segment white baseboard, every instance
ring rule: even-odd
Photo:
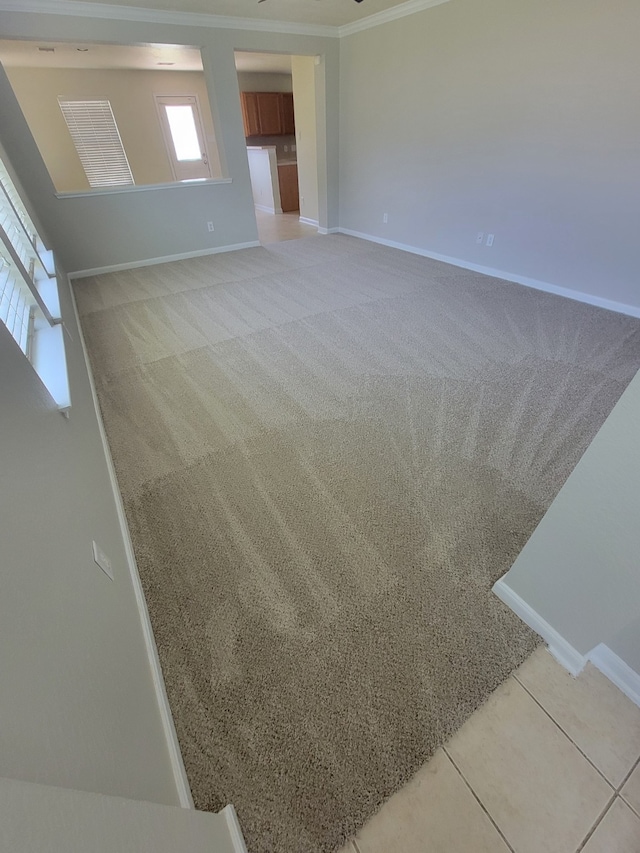
[[[506,584],[503,577],[493,585],[493,592],[527,624],[545,640],[551,653],[562,666],[575,676],[581,672],[587,662],[587,657],[582,655],[543,618]]]
[[[636,705],[640,706],[640,676],[605,644],[600,644],[587,654],[588,660],[614,684]]]
[[[326,235],[339,233],[343,230],[337,227],[329,228],[318,227],[318,234],[322,235]],[[347,233],[346,231],[342,233]]]
[[[306,217],[300,216],[299,217],[299,222],[305,224],[312,225],[310,226],[318,227],[319,223],[318,220],[314,220]]]
[[[167,695],[147,606],[138,571],[126,518],[97,396],[93,374],[91,369],[74,293],[70,285],[70,291],[75,317],[89,381],[92,398],[106,462],[132,583],[138,609],[155,692],[175,783],[180,805],[184,808],[194,809],[194,804]]]
[[[463,268],[508,281],[521,284],[534,289],[550,293],[602,308],[631,316],[640,318],[640,306],[629,305],[542,281],[501,270],[473,263],[460,259],[372,235],[342,227],[338,229],[341,233],[412,253]]]
[[[281,207],[268,206],[259,204],[254,204],[255,209],[265,213],[274,214],[282,214],[283,212]]]
[[[231,838],[235,853],[248,853],[237,815],[236,811],[233,805],[229,804],[221,812],[225,817]]]
[[[76,271],[69,273],[69,279],[75,279],[148,266],[193,258],[234,251],[246,248],[261,246],[259,240],[235,244],[160,257],[90,269]]]

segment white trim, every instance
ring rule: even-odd
[[[229,804],[219,813],[224,815],[235,853],[248,853],[237,815],[235,808],[232,804]]]
[[[497,597],[519,616],[522,620],[545,640],[551,653],[562,666],[575,677],[581,672],[587,662],[587,658],[581,654],[540,615],[505,583],[503,577],[493,585],[493,591]]]
[[[71,0],[0,0],[0,10],[29,13],[50,14],[113,20],[152,23],[199,28],[214,28],[268,32],[330,37],[339,37],[339,27],[333,26],[224,16],[206,13],[183,12]]]
[[[281,208],[277,208],[270,206],[259,204],[254,204],[255,209],[264,212],[271,214],[282,214],[283,212]]]
[[[259,241],[247,242],[206,249],[135,261],[76,271],[69,273],[69,279],[75,279],[148,266],[192,258],[256,247],[261,245]]]
[[[640,318],[640,305],[636,306],[622,303],[546,282],[497,269],[488,267],[457,258],[357,231],[342,227],[338,229],[341,233],[432,259],[508,281],[524,285],[531,288],[561,296],[577,301],[634,317]]]
[[[640,674],[637,673],[606,645],[601,643],[588,653],[587,659],[601,672],[635,704],[640,706]]]
[[[449,0],[409,0],[391,8],[368,16],[349,24],[338,26],[224,16],[206,13],[183,12],[100,3],[86,2],[79,0],[0,0],[0,10],[30,13],[61,15],[102,19],[152,23],[180,26],[243,30],[340,38],[399,19],[444,3]]]
[[[327,235],[332,234],[339,233],[343,230],[337,227],[329,228],[318,227],[318,235]]]
[[[194,804],[184,765],[171,710],[169,704],[147,606],[138,571],[125,513],[98,401],[96,390],[73,289],[69,282],[69,288],[92,397],[97,422],[119,522],[132,584],[138,609],[155,692],[180,805],[184,808],[193,809]]]
[[[318,220],[316,220],[301,216],[299,216],[299,222],[305,224],[312,225],[310,226],[318,227],[319,223]]]
[[[430,8],[448,2],[448,0],[408,0],[408,2],[402,3],[396,6],[368,16],[358,21],[338,27],[338,34],[340,38],[368,29],[375,27]]]
[[[179,181],[157,184],[108,187],[107,188],[75,191],[56,192],[55,196],[60,199],[83,197],[95,197],[104,195],[141,192],[152,190],[157,190],[208,186],[222,184],[232,184],[232,178],[218,178],[216,179],[209,179],[202,181],[198,180],[188,181]]]

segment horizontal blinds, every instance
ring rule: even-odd
[[[35,299],[6,251],[4,246],[0,244],[0,320],[7,328],[27,357],[30,357],[30,345],[35,305]]]
[[[19,220],[28,239],[36,246],[39,240],[37,231],[13,183],[5,166],[0,159],[0,182],[3,192],[0,192],[0,197],[4,194],[10,205],[3,204],[4,200],[0,198],[0,207],[11,207]]]
[[[119,185],[133,185],[134,181],[110,104],[109,100],[69,100],[59,97],[58,101],[91,188]]]

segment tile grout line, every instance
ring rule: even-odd
[[[604,774],[586,754],[582,749],[571,737],[554,718],[551,714],[536,697],[519,679],[516,672],[512,674],[514,679],[554,724],[560,731],[604,780],[615,794],[618,790],[615,785],[610,782]]]
[[[639,758],[625,777],[617,790],[617,794],[622,800],[631,810],[639,819],[640,817],[640,810],[636,809],[625,797],[622,793],[622,789],[636,769],[640,766],[640,758]]]
[[[578,847],[575,853],[580,853],[592,837],[617,798],[617,794],[614,790],[614,792],[603,810],[594,823],[589,831],[586,835],[581,843]]]
[[[505,843],[510,853],[515,853],[514,849],[511,845],[507,838],[485,806],[448,751],[447,746],[442,746],[443,751],[471,793],[498,833]]]
[[[633,773],[640,764],[640,756],[634,763],[631,768],[623,778],[623,779],[616,790],[617,793],[620,793],[621,790],[627,782]]]

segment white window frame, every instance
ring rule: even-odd
[[[201,111],[197,95],[154,95],[155,103],[164,141],[174,180],[178,182],[201,181],[209,180],[213,178]],[[178,161],[165,108],[165,106],[190,106],[193,112],[194,122],[202,156],[199,161]]]
[[[89,184],[93,189],[105,187],[124,186],[133,186],[135,182],[123,144],[110,101],[105,98],[91,98],[83,99],[58,96],[58,102]]]
[[[67,415],[71,405],[64,339],[64,328],[60,312],[55,265],[52,252],[46,248],[22,200],[11,175],[0,156],[0,321],[32,366],[60,411]]]

